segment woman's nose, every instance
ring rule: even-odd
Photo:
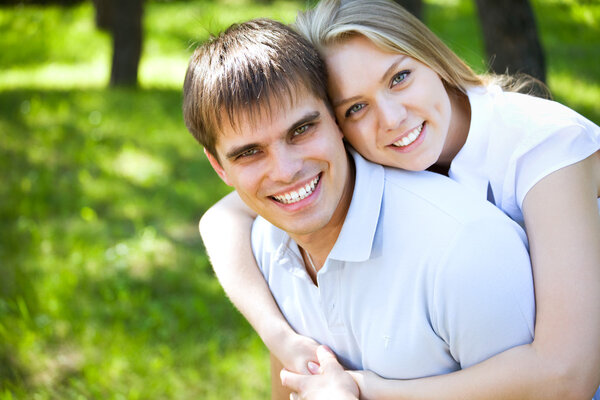
[[[387,131],[391,131],[399,128],[406,117],[407,112],[403,103],[399,101],[394,101],[388,98],[384,98],[379,101],[378,108],[379,125],[382,130]]]

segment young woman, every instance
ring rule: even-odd
[[[344,1],[324,0],[314,9],[298,16],[296,27],[319,49],[327,64],[330,84],[328,88],[336,118],[350,144],[371,161],[409,170],[439,169],[483,199],[489,200],[526,228],[529,239],[537,305],[534,343],[505,351],[476,366],[446,375],[407,381],[387,381],[366,372],[355,374],[363,398],[465,399],[592,398],[600,383],[600,169],[600,128],[573,111],[557,103],[513,92],[523,83],[508,77],[478,76],[419,21],[394,3],[383,0]],[[316,343],[295,333],[280,314],[253,259],[250,244],[250,228],[254,217],[232,193],[206,213],[199,227],[214,268],[226,292],[258,332],[273,354],[289,369],[306,374],[308,361],[316,362]]]

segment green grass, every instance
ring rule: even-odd
[[[211,170],[200,149],[184,128],[180,110],[182,81],[186,63],[195,44],[232,22],[262,15],[290,21],[305,1],[275,1],[270,6],[239,0],[148,3],[145,16],[145,40],[140,89],[107,89],[111,40],[95,29],[91,4],[64,9],[55,7],[0,7],[0,255],[0,399],[261,399],[269,397],[267,350],[224,295],[211,270],[196,229],[200,215],[228,190]],[[600,38],[600,6],[588,2],[536,0],[534,4],[548,59],[550,85],[557,99],[600,122],[600,70],[596,67]],[[469,1],[429,0],[426,17],[436,32],[481,72],[485,67],[474,9]]]

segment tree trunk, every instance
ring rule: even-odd
[[[538,37],[533,10],[528,0],[476,0],[478,12],[481,23],[486,51],[492,71],[496,73],[526,73],[544,82],[546,81],[545,57]]]
[[[100,30],[111,32],[112,28],[113,5],[114,5],[112,0],[92,0],[96,11],[95,15],[95,19],[96,27]]]
[[[142,28],[143,0],[93,0],[96,11],[96,24],[98,29],[110,31],[113,41],[113,52],[110,82],[111,86],[137,86],[139,61],[141,56],[143,32]]]
[[[423,7],[422,0],[394,0],[396,3],[402,6],[408,11],[414,15],[418,18],[422,20],[423,12]]]
[[[113,35],[113,54],[110,84],[112,86],[137,86],[138,69],[142,45],[142,22],[143,0],[121,0],[114,8],[112,33]]]

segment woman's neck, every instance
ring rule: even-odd
[[[442,153],[436,164],[442,168],[449,168],[452,161],[465,144],[469,132],[471,119],[471,109],[468,97],[467,95],[457,90],[447,89],[451,105],[451,118],[448,132]]]

